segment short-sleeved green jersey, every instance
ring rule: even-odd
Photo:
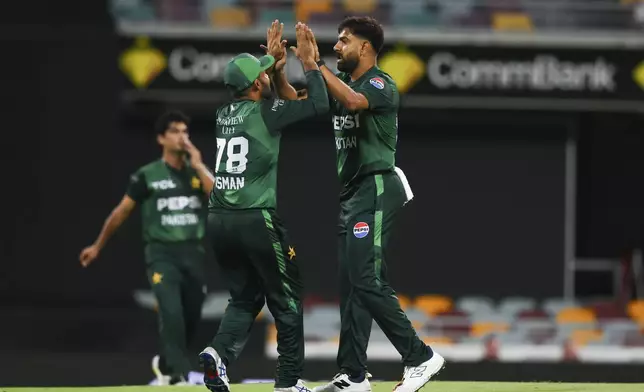
[[[276,209],[276,193],[278,160],[281,129],[303,119],[327,112],[329,108],[326,88],[320,71],[306,71],[307,83],[309,87],[309,97],[304,100],[295,100],[291,101],[278,99],[255,101],[248,99],[236,100],[219,108],[217,112],[216,128],[215,132],[217,144],[215,171],[215,184],[210,195],[209,210],[224,209]]]
[[[351,112],[334,98],[332,105],[333,119],[337,156],[337,168],[339,177],[344,189],[349,188],[354,180],[370,173],[394,169],[398,122],[397,117],[399,105],[399,94],[395,83],[391,77],[376,66],[369,70],[356,81],[351,81],[350,74],[340,73],[337,76],[351,87],[355,92],[363,94],[369,102],[369,109],[356,112]]]
[[[131,176],[130,181],[126,194],[136,202],[141,205],[143,238],[145,242],[175,242],[195,240],[200,240],[204,237],[205,229],[206,197],[200,180],[195,170],[187,164],[180,170],[175,169],[162,160],[158,160],[140,168]]]

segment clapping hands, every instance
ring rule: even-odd
[[[275,65],[274,67],[275,71],[280,71],[286,65],[286,48],[287,40],[282,39],[284,24],[279,22],[279,20],[275,20],[267,30],[267,45],[260,45],[261,48],[265,50],[267,54],[272,55],[275,59]]]
[[[298,22],[296,25],[296,46],[290,46],[291,50],[299,60],[303,62],[314,63],[320,60],[319,50],[312,30],[304,23]],[[268,54],[272,55],[275,59],[274,71],[279,71],[283,69],[286,63],[286,50],[287,40],[283,39],[283,34],[284,24],[279,22],[279,20],[275,20],[267,30],[267,40],[266,45],[259,45]]]
[[[310,28],[303,23],[299,22],[296,26],[296,35],[297,47],[291,46],[291,49],[296,56],[304,63],[319,62],[319,51],[313,34]]]

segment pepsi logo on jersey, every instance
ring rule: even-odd
[[[370,229],[368,224],[365,222],[359,222],[354,225],[353,230],[354,236],[358,238],[362,238],[366,237],[369,233]]]
[[[373,78],[369,80],[370,84],[374,86],[376,88],[381,90],[384,89],[385,85],[383,79],[376,77]]]

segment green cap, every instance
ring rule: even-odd
[[[225,85],[235,92],[240,92],[251,86],[254,81],[258,78],[261,72],[265,71],[275,63],[274,57],[270,55],[265,55],[258,59],[254,56],[248,53],[242,53],[233,58],[226,66],[224,72],[224,81]]]

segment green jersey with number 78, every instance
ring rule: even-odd
[[[389,170],[394,170],[398,126],[397,119],[399,104],[399,93],[393,79],[375,65],[357,80],[351,82],[351,75],[341,72],[337,76],[355,91],[364,95],[369,103],[369,109],[357,112],[351,112],[335,99],[332,105],[333,119],[337,156],[337,170],[344,191],[351,187],[354,180],[371,173]]]
[[[305,100],[286,101],[281,99],[275,99],[256,101],[245,99],[236,100],[219,108],[217,112],[216,131],[217,150],[215,172],[215,183],[209,199],[209,210],[224,209],[276,209],[276,191],[279,148],[282,128],[306,118],[327,112],[329,108],[326,88],[320,71],[306,71],[307,82],[309,86],[309,98]]]

